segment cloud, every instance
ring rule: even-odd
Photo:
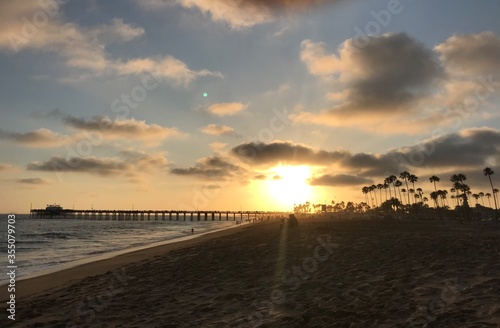
[[[324,3],[338,3],[342,1],[338,0],[334,1],[320,0],[305,1],[303,0],[176,0],[175,3],[189,9],[196,9],[208,16],[214,21],[227,23],[233,30],[238,30],[273,21],[280,15],[287,13],[294,13],[301,9],[312,8]],[[137,0],[137,3],[144,8],[151,10],[156,10],[169,7],[173,3],[162,0],[149,0],[143,1]]]
[[[161,126],[157,124],[149,124],[144,121],[140,121],[132,118],[130,119],[122,119],[112,120],[105,116],[95,116],[88,120],[67,115],[63,115],[63,121],[66,126],[79,130],[97,132],[102,133],[103,136],[108,139],[126,139],[159,142],[166,139],[176,137],[181,137],[186,135],[174,127],[172,128]]]
[[[37,178],[20,178],[22,179],[18,179],[15,181],[21,184],[39,185],[43,185],[50,184],[51,181],[49,179]]]
[[[223,150],[228,144],[226,143],[217,142],[213,142],[209,144],[210,148],[215,152],[218,152]]]
[[[142,73],[150,73],[158,79],[164,78],[169,80],[180,86],[186,86],[199,77],[210,76],[224,78],[221,72],[213,72],[205,69],[197,71],[191,69],[182,61],[171,56],[168,55],[164,57],[152,58],[138,58],[125,61],[116,61],[108,65],[119,75],[134,75]]]
[[[451,37],[444,42],[436,46],[435,50],[440,54],[440,58],[450,72],[458,74],[471,74],[476,76],[500,71],[500,38],[496,36],[490,31],[486,31],[478,34],[464,35],[456,35]]]
[[[175,168],[171,169],[171,173],[176,175],[185,176],[190,176],[199,177],[203,179],[212,180],[216,180],[228,178],[233,177],[238,174],[241,174],[245,171],[240,167],[232,163],[227,159],[220,156],[213,156],[200,159],[194,166],[186,168]]]
[[[243,143],[232,148],[227,157],[219,155],[200,159],[191,167],[171,169],[171,174],[201,178],[205,180],[234,179],[241,181],[247,179],[257,180],[280,179],[279,175],[265,175],[262,170],[281,165],[309,165],[315,176],[308,181],[313,186],[353,186],[373,184],[376,180],[381,181],[389,175],[396,175],[405,170],[421,176],[438,175],[461,171],[466,172],[480,171],[487,166],[496,167],[500,161],[500,129],[483,128],[465,129],[459,132],[442,135],[418,142],[414,145],[391,149],[382,153],[354,153],[344,150],[331,150],[319,149],[296,143],[288,142],[254,143],[256,142]],[[324,171],[335,172],[335,174],[325,174]]]
[[[261,165],[272,166],[279,163],[296,164],[326,165],[338,161],[349,153],[342,151],[337,151],[331,152],[323,150],[318,150],[299,144],[294,144],[290,142],[273,142],[268,144],[260,142],[249,142],[238,145],[230,150],[232,154],[244,162],[255,165]]]
[[[459,132],[440,135],[433,138],[421,141],[414,145],[392,149],[380,154],[362,153],[353,153],[343,150],[331,150],[315,149],[304,145],[287,142],[257,143],[244,143],[234,147],[230,151],[232,155],[241,161],[253,166],[273,167],[279,164],[320,166],[338,170],[340,174],[347,174],[363,178],[383,177],[392,174],[396,174],[405,170],[445,170],[455,168],[467,170],[473,167],[491,165],[491,163],[500,163],[500,130],[483,127],[479,128],[464,129]],[[336,176],[338,180],[342,176]]]
[[[111,24],[92,27],[82,27],[76,24],[65,22],[58,1],[42,1],[28,0],[24,1],[6,0],[2,2],[2,14],[0,14],[0,48],[8,51],[17,52],[27,49],[32,49],[56,54],[64,59],[66,65],[76,77],[61,79],[65,81],[79,81],[90,76],[111,75],[135,75],[147,72],[154,74],[157,79],[165,79],[176,85],[186,86],[195,79],[202,76],[211,76],[222,77],[221,72],[212,72],[206,69],[198,70],[190,69],[184,62],[169,55],[153,58],[136,58],[125,60],[111,57],[106,50],[109,44],[131,41],[143,35],[144,29],[127,23],[118,18],[113,19]]]
[[[122,119],[112,120],[105,116],[95,116],[90,119],[79,118],[63,114],[59,111],[53,111],[47,114],[37,113],[34,116],[38,118],[49,117],[56,117],[61,119],[66,126],[79,131],[71,135],[65,135],[43,128],[30,132],[25,133],[9,132],[0,129],[0,140],[5,140],[17,143],[26,147],[43,148],[58,147],[74,143],[83,140],[90,140],[93,144],[100,143],[103,138],[109,140],[137,140],[153,146],[166,139],[182,137],[187,135],[174,127],[164,127],[157,124],[149,124],[144,121],[139,121],[135,119]],[[89,134],[89,132],[95,132],[95,134]]]
[[[145,31],[143,28],[134,26],[124,23],[123,19],[114,18],[111,25],[104,25],[100,27],[93,28],[89,33],[89,34],[98,39],[100,43],[105,44],[127,42],[144,35]]]
[[[434,93],[433,88],[438,86],[444,75],[443,71],[435,53],[416,40],[403,33],[368,37],[369,41],[366,46],[362,48],[358,47],[354,39],[346,40],[338,50],[338,54],[328,54],[325,43],[315,43],[308,39],[302,42],[301,58],[311,74],[321,77],[335,80],[337,90],[328,93],[328,97],[337,103],[330,108],[317,113],[309,112],[302,112],[292,116],[293,121],[300,123],[309,123],[336,126],[354,125],[373,130],[388,130],[399,119],[404,118],[410,114],[415,114],[419,104]],[[409,121],[406,127],[416,122]]]
[[[230,127],[223,125],[210,124],[202,128],[201,131],[206,134],[213,135],[235,135],[234,129]]]
[[[118,154],[118,157],[106,157],[102,158],[94,157],[70,157],[52,156],[49,160],[42,162],[32,162],[27,165],[27,170],[32,171],[52,172],[56,174],[67,173],[84,173],[106,177],[127,176],[125,177],[136,178],[145,174],[152,174],[156,172],[166,170],[168,162],[163,153],[155,153],[149,154],[144,152],[132,151],[123,151]]]
[[[42,128],[31,132],[24,133],[8,132],[0,129],[0,140],[5,140],[17,143],[23,146],[37,148],[58,147],[69,144],[77,140],[78,139],[74,136],[63,135],[53,131],[46,129]]]
[[[235,115],[240,112],[246,110],[250,104],[246,104],[235,102],[231,103],[220,103],[211,105],[207,110],[208,113],[218,116],[230,116]]]
[[[324,175],[310,179],[309,184],[313,186],[334,186],[332,187],[339,186],[337,187],[346,186],[354,186],[366,184],[371,185],[373,182],[373,180],[363,177],[345,174],[340,174],[330,175],[326,174],[328,175]]]
[[[465,129],[459,132],[439,136],[423,141],[416,145],[409,147],[402,147],[397,151],[397,155],[403,160],[417,167],[422,166],[441,169],[450,168],[456,168],[465,169],[478,166],[486,166],[491,160],[495,161],[499,159],[500,147],[500,130],[485,127],[477,128]]]
[[[312,148],[301,144],[297,144],[289,142],[273,142],[268,144],[262,143],[249,142],[237,146],[231,149],[231,154],[240,160],[251,165],[271,167],[280,164],[298,165],[327,166],[336,166],[344,170],[354,171],[365,176],[384,174],[388,170],[398,170],[399,166],[397,155],[393,153],[383,154],[371,154],[361,153],[353,154],[345,150],[334,150],[334,151]]]

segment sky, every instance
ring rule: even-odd
[[[473,192],[492,192],[488,180],[481,172],[487,166],[494,170],[493,183],[500,187],[500,2],[493,0],[474,1],[456,0],[399,0],[370,1],[352,0],[310,1],[288,0],[173,0],[76,1],[72,0],[3,0],[0,16],[0,119],[0,212],[24,213],[56,202],[65,208],[90,209],[291,210],[293,205],[308,201],[314,204],[364,200],[361,187],[381,183],[386,177],[406,170],[420,177],[417,184],[427,195],[435,188],[428,180],[433,174],[441,178],[437,188],[451,189],[450,175],[463,172]]]

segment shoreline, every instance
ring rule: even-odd
[[[154,257],[166,254],[171,251],[194,245],[216,238],[233,234],[255,225],[250,223],[248,224],[241,224],[201,233],[153,243],[152,244],[115,251],[90,257],[68,262],[67,263],[23,276],[16,279],[16,298],[24,298],[51,289],[61,287],[69,282],[76,281],[89,277],[99,275],[126,265],[150,259]],[[6,281],[0,284],[0,290],[4,290],[10,282]],[[0,297],[0,301],[4,301],[8,300],[7,295]]]

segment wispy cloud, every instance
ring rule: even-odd
[[[14,132],[8,132],[0,129],[0,140],[5,140],[17,143],[23,146],[29,147],[40,148],[61,147],[59,146],[70,144],[79,139],[75,136],[63,135],[59,133],[47,129],[42,128],[31,132],[22,133]]]
[[[226,136],[236,135],[233,128],[223,125],[210,124],[202,128],[201,129],[202,132],[206,134],[213,135],[228,135]]]
[[[21,184],[36,185],[46,185],[51,183],[52,182],[48,179],[40,178],[22,178],[20,179],[16,179],[16,182]]]
[[[232,102],[234,103],[220,103],[211,105],[207,110],[208,113],[218,116],[230,116],[235,115],[247,109],[249,105],[250,104],[245,104],[237,102]]]

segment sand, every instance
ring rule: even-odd
[[[302,219],[298,230],[280,230],[279,222],[250,225],[193,241],[145,250],[19,283],[16,322],[19,327],[305,327],[438,327],[500,327],[500,224],[480,225],[475,223],[395,221],[336,221],[320,219]],[[0,327],[11,326],[4,311]]]

